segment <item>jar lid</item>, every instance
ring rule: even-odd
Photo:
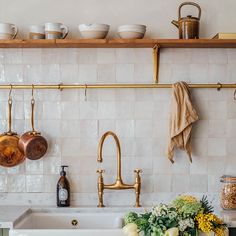
[[[236,184],[236,176],[227,175],[223,175],[222,177],[221,175],[220,181],[223,182],[235,182]]]

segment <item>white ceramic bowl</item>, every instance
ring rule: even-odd
[[[105,24],[80,24],[78,27],[81,35],[83,38],[92,39],[102,39],[106,37],[108,33],[110,26]]]
[[[123,39],[141,39],[145,36],[143,35],[145,34],[136,32],[129,31],[126,31],[122,32],[118,32],[119,37]]]
[[[123,25],[118,27],[118,31],[123,30],[128,30],[132,29],[130,30],[135,30],[139,32],[145,32],[146,30],[146,26],[144,25],[140,25],[134,24],[132,25]]]
[[[126,39],[140,39],[144,37],[146,30],[146,26],[144,25],[139,25],[133,24],[135,25],[123,25],[119,27],[118,28],[118,34],[121,38]]]

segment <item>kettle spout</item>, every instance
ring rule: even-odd
[[[174,20],[171,22],[171,23],[177,27],[178,28],[179,28],[179,24],[178,21]]]

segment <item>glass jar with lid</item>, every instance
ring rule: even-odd
[[[221,195],[220,199],[221,205],[222,208],[226,210],[235,210],[236,208],[236,176],[224,175],[223,175],[220,180],[222,184]]]

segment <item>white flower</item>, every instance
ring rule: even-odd
[[[181,232],[185,231],[185,229],[189,227],[190,228],[194,228],[194,223],[193,219],[189,218],[182,220],[179,221],[179,228]]]
[[[165,232],[164,236],[179,236],[179,232],[178,228],[174,227],[169,229]]]
[[[168,214],[169,219],[173,219],[177,217],[178,215],[176,211],[170,211]]]
[[[156,217],[165,216],[168,212],[168,206],[164,204],[159,204],[159,205],[153,208],[152,214],[156,216]]]
[[[125,235],[130,236],[139,236],[137,225],[134,223],[131,223],[127,224],[127,225],[123,227],[123,231]]]

